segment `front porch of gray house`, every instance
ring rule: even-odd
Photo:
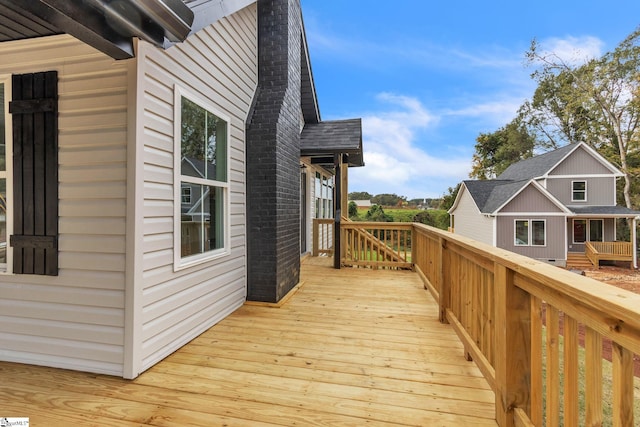
[[[634,356],[640,353],[640,296],[541,262],[419,224],[342,223],[333,224],[337,233],[333,256],[308,257],[303,263],[300,284],[277,304],[251,302],[134,380],[8,363],[0,363],[3,386],[0,392],[2,416],[28,416],[34,425],[185,425],[436,425],[567,426],[608,424],[632,427],[638,399],[638,383],[634,375]],[[602,341],[612,341],[612,362],[602,360]]]

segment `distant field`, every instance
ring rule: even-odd
[[[444,210],[430,210],[426,211],[418,209],[396,208],[384,208],[384,213],[392,217],[394,222],[413,222],[416,215],[420,213],[428,212],[435,220],[438,227],[443,229],[447,229],[449,221],[449,214]],[[358,208],[358,215],[361,220],[365,220],[366,215],[369,208]]]

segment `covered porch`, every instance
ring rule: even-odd
[[[586,207],[572,207],[574,216],[567,218],[567,267],[586,266],[598,268],[601,261],[626,262],[630,268],[638,268],[636,238],[637,216],[638,212],[619,206],[588,206]],[[628,228],[628,233],[619,233],[619,227]],[[629,234],[625,241],[619,235]]]
[[[307,258],[302,267],[300,285],[280,304],[248,303],[229,317],[133,381],[106,376],[0,362],[0,406],[3,416],[29,417],[32,425],[168,426],[185,425],[205,426],[332,425],[348,426],[375,425],[399,425],[496,426],[494,393],[476,365],[464,359],[464,348],[451,326],[440,323],[438,305],[425,289],[419,275],[413,272],[360,269],[335,270],[327,257]]]

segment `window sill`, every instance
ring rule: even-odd
[[[212,261],[226,257],[230,255],[230,250],[225,248],[205,253],[191,256],[179,259],[174,261],[174,272],[180,271]]]

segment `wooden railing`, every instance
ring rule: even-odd
[[[452,325],[464,344],[465,354],[475,361],[496,393],[496,418],[500,426],[524,425],[553,426],[601,425],[603,421],[603,371],[602,340],[610,340],[612,344],[612,376],[611,423],[615,426],[634,426],[634,354],[640,354],[640,295],[617,288],[538,261],[423,225],[414,224],[414,263],[426,286],[439,302],[441,321]],[[578,369],[585,374],[584,388],[579,388]],[[584,350],[579,349],[579,330],[584,331]]]
[[[360,222],[342,222],[341,227],[341,241],[342,247],[341,264],[347,266],[358,266],[380,268],[412,268],[411,249],[412,223]]]
[[[585,247],[585,254],[594,266],[599,266],[599,260],[622,261],[626,261],[633,262],[633,247],[631,242],[586,242]]]
[[[332,255],[334,251],[334,229],[335,219],[313,219],[312,238],[312,255],[316,257],[321,255],[328,256]]]
[[[463,343],[465,357],[474,360],[495,392],[496,418],[500,426],[554,426],[603,425],[603,420],[615,426],[634,426],[634,355],[640,354],[640,295],[611,286],[560,268],[421,224],[410,224],[410,250],[405,245],[402,251],[406,261],[411,263],[439,304],[441,321],[452,325]],[[357,265],[392,265],[385,254],[366,249],[367,242],[357,232],[358,227],[375,234],[372,230],[384,231],[385,242],[393,247],[386,231],[399,224],[376,224],[375,228],[368,223],[348,223],[341,226],[347,253],[358,254],[344,257],[342,262]],[[612,370],[604,370],[611,373],[612,386],[604,391],[602,350],[604,341],[610,341],[612,350]],[[584,387],[579,386],[579,375],[584,375]],[[611,406],[605,417],[604,406]]]

